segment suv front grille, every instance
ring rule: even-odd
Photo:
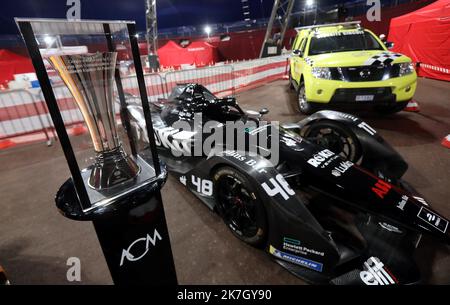
[[[364,66],[354,67],[347,67],[331,68],[331,74],[333,80],[338,80],[352,82],[359,82],[380,81],[399,76],[399,67],[397,63],[393,65]]]

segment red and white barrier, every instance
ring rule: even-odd
[[[193,69],[145,74],[145,79],[149,101],[156,101],[160,98],[166,98],[177,83],[193,82],[203,84],[214,93],[220,96],[227,95],[278,79],[281,79],[286,72],[287,56],[279,56],[231,63],[226,65],[221,64],[215,66]],[[47,134],[47,129],[51,130],[53,126],[42,93],[33,89],[28,90],[12,90],[0,92],[0,131],[3,147],[10,147],[18,143],[34,142],[38,138],[48,139],[53,135]],[[83,118],[70,92],[64,85],[54,86],[54,92],[63,120],[68,127],[69,134],[76,135],[87,132],[82,122]],[[122,77],[122,84],[125,92],[140,96],[136,76]],[[120,111],[119,106],[116,102],[116,112]],[[13,142],[12,138],[21,140]]]
[[[450,134],[446,136],[441,142],[442,146],[443,146],[450,149]]]
[[[3,139],[5,140],[0,140],[0,150],[5,149],[12,147],[16,145],[16,143],[10,139]]]

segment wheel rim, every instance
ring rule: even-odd
[[[298,101],[300,109],[306,109],[307,105],[306,96],[304,86],[303,86],[299,89],[298,100]]]
[[[311,130],[308,137],[309,140],[313,141],[319,145],[330,150],[346,159],[351,161],[355,161],[355,151],[356,151],[353,140],[351,137],[341,133],[332,128],[327,127],[324,127]]]
[[[256,209],[255,202],[247,188],[243,184],[240,180],[235,177],[230,175],[226,175],[219,180],[217,185],[218,193],[218,203],[220,204],[224,220],[228,224],[231,229],[240,235],[247,237],[253,237],[258,232],[258,228],[256,218]]]

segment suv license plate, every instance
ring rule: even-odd
[[[374,95],[356,95],[356,96],[355,100],[358,101],[373,101],[374,97]]]

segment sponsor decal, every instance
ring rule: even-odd
[[[150,248],[150,244],[155,246],[157,240],[162,240],[162,238],[156,229],[155,229],[153,233],[153,238],[148,234],[144,237],[137,239],[131,243],[127,249],[123,249],[120,262],[120,266],[124,265],[123,264],[125,259],[131,262],[138,261],[144,257],[148,252]],[[133,247],[137,248],[142,253],[136,254],[137,250],[136,249],[133,255],[132,251]],[[141,246],[145,244],[145,247]]]
[[[396,284],[399,282],[377,257],[370,257],[364,264],[364,270],[360,272],[360,277],[363,282],[367,285],[391,285]]]
[[[283,137],[281,141],[283,141],[287,146],[292,147],[296,146],[298,143],[299,142],[291,138],[285,137]]]
[[[199,47],[195,48],[187,48],[187,51],[189,52],[202,51],[206,49],[202,47]]]
[[[358,127],[364,130],[368,133],[373,136],[374,135],[376,134],[376,130],[374,129],[369,125],[365,122],[362,122],[358,124]]]
[[[258,164],[257,160],[252,159],[242,155],[235,151],[224,151],[224,154],[227,156],[233,157],[239,161],[243,162],[255,170],[260,173],[267,173],[267,172],[264,167],[260,167],[264,165],[264,163],[260,163]]]
[[[408,196],[404,195],[403,195],[400,202],[397,203],[397,208],[398,208],[403,211],[406,204],[409,198]]]
[[[446,233],[448,225],[448,221],[442,218],[438,215],[432,211],[424,207],[421,207],[417,216],[419,218],[423,220],[443,233]]]
[[[154,131],[156,145],[164,147],[170,149],[175,156],[182,155],[190,155],[191,151],[191,143],[194,137],[195,133],[186,131],[182,131],[171,127],[166,127],[162,128],[155,128]]]
[[[301,247],[301,242],[295,239],[284,237],[283,240],[283,250],[285,250],[298,254],[307,255],[312,254],[316,255],[321,256],[323,257],[326,253],[322,252],[302,246]]]
[[[278,175],[274,178],[270,178],[269,181],[272,185],[272,187],[270,187],[266,182],[262,183],[263,188],[269,196],[273,197],[279,194],[283,197],[284,200],[288,200],[290,196],[296,195],[295,194],[295,193],[291,188],[288,183],[281,174],[276,174]]]
[[[402,233],[402,231],[396,227],[387,223],[383,222],[379,222],[379,224],[382,228],[391,232],[398,233]]]
[[[372,191],[381,199],[384,199],[385,195],[389,192],[392,187],[390,184],[380,179],[378,179],[377,183],[372,187]]]
[[[350,161],[342,161],[341,163],[332,170],[332,174],[336,177],[338,177],[345,173],[347,170],[353,166],[353,163]]]
[[[196,189],[197,193],[201,193],[203,195],[208,196],[212,196],[213,192],[213,185],[212,181],[206,179],[202,179],[193,175],[191,175],[191,181],[192,185],[196,187]]]
[[[307,162],[314,167],[319,167],[320,165],[322,169],[328,165],[328,162],[324,162],[328,160],[333,156],[337,158],[337,156],[331,151],[327,149],[325,149],[321,151],[313,155],[314,156],[307,161]]]
[[[358,119],[358,118],[352,115],[346,113],[336,112],[337,115],[343,118],[348,119],[354,122],[355,122],[360,119]]]
[[[226,151],[223,153],[227,156],[232,157],[240,161],[244,161],[246,158],[246,157],[242,155],[235,151]]]
[[[320,39],[320,38],[324,38],[340,36],[359,35],[363,35],[364,33],[364,31],[360,30],[354,30],[350,31],[346,31],[338,32],[338,31],[330,33],[325,33],[317,34],[314,36]]]
[[[430,206],[429,205],[425,200],[424,198],[416,196],[413,196],[414,200],[415,199],[421,203],[426,206]]]
[[[269,250],[270,254],[274,255],[276,257],[281,259],[301,266],[320,272],[322,272],[323,266],[324,265],[318,262],[298,256],[286,253],[282,251],[278,250],[271,245],[270,244]]]
[[[264,121],[259,121],[257,127],[255,122],[249,119],[245,122],[240,120],[234,121],[227,121],[225,124],[214,120],[207,120],[204,124],[201,113],[195,113],[192,119],[192,113],[182,111],[178,114],[181,119],[173,123],[170,127],[163,124],[154,127],[154,135],[156,144],[170,150],[173,156],[177,157],[184,156],[210,156],[212,153],[217,154],[225,150],[248,151],[252,153],[257,154],[267,159],[273,164],[278,164],[279,158],[279,139],[278,122],[274,121],[268,123]]]

